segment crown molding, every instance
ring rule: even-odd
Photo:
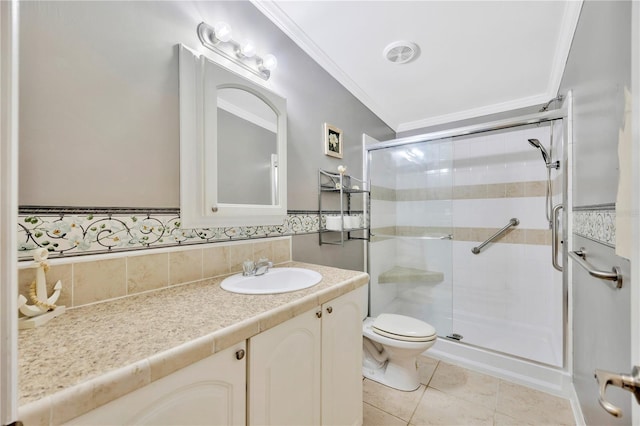
[[[419,129],[441,124],[449,123],[507,111],[539,105],[548,101],[550,97],[546,92],[536,95],[511,101],[494,104],[457,112],[423,119],[410,122],[400,123],[396,132],[401,132]]]
[[[251,0],[253,5],[279,28],[306,53],[368,108],[396,132],[408,131],[501,112],[543,104],[557,95],[582,6],[584,0],[574,0],[566,2],[558,43],[555,50],[546,91],[538,94],[505,102],[437,116],[409,122],[400,122],[388,109],[376,102],[328,56],[302,31],[274,1]]]
[[[558,41],[552,63],[547,91],[549,99],[555,97],[559,91],[564,72],[570,51],[573,39],[583,4],[583,0],[575,0],[566,2]]]

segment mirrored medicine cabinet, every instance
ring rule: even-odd
[[[178,45],[179,55],[180,127],[180,203],[182,227],[187,228],[263,225],[282,225],[287,210],[286,100],[258,84],[228,70],[182,45]]]

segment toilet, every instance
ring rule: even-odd
[[[402,315],[384,313],[375,318],[367,317],[363,323],[363,375],[367,378],[396,389],[404,391],[412,391],[420,387],[420,382],[417,367],[417,356],[432,346],[437,339],[436,330],[430,325],[417,319]]]

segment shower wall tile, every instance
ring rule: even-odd
[[[548,223],[545,216],[545,202],[544,197],[534,197],[532,198],[519,198],[521,199],[508,198],[485,200],[472,199],[454,200],[452,204],[453,214],[453,227],[475,227],[479,228],[488,227],[502,228],[510,218],[518,218],[520,222],[519,228],[548,229]]]
[[[562,339],[553,332],[561,325],[562,287],[554,284],[554,272],[549,267],[549,248],[544,246],[526,246],[519,244],[508,245],[502,244],[491,245],[478,256],[471,253],[473,243],[454,240],[452,254],[454,268],[453,275],[453,283],[454,293],[453,304],[455,322],[454,331],[464,335],[465,328],[480,323],[506,331],[513,330],[518,333],[534,334],[550,345],[561,346]],[[541,359],[542,362],[553,363],[554,359]],[[555,361],[561,363],[561,357]],[[558,307],[557,312],[551,307]]]
[[[392,201],[396,201],[396,190],[397,189],[371,185],[371,199],[374,200]]]
[[[371,224],[370,224],[372,228],[377,227],[394,226],[396,222],[396,218],[397,214],[396,212],[397,204],[391,201],[371,200],[371,209],[377,213],[371,217]]]
[[[524,185],[520,182],[511,182],[506,184],[506,196],[510,198],[519,197],[524,197],[525,195],[525,189]]]
[[[524,197],[544,197],[546,194],[546,188],[547,184],[543,181],[534,181],[530,182],[524,182]]]
[[[507,197],[507,184],[503,183],[496,183],[492,184],[486,184],[486,198],[503,198]]]

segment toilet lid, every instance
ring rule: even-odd
[[[436,338],[436,330],[430,324],[411,317],[394,314],[380,314],[372,324],[372,328],[375,333],[394,339],[406,341],[428,341]]]

